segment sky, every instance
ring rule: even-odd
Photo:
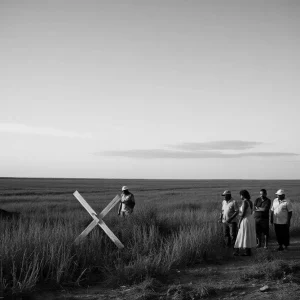
[[[0,0],[0,141],[0,177],[142,178],[173,179],[300,179],[300,141],[298,137],[300,100],[300,2],[296,0],[234,1],[167,0],[135,1],[122,0],[80,1],[74,0],[30,1]]]

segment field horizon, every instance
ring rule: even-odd
[[[157,181],[211,181],[229,180],[238,181],[300,181],[300,178],[292,179],[287,179],[275,178],[277,179],[267,178],[262,179],[260,178],[250,178],[246,179],[240,178],[242,179],[236,178],[188,178],[190,179],[182,178],[130,178],[114,177],[116,178],[110,177],[58,177],[34,177],[36,176],[30,177],[18,177],[20,176],[13,177],[9,176],[5,177],[6,176],[0,176],[0,180],[4,179],[40,179],[51,180],[49,179],[56,180],[141,180],[152,181],[150,180]]]

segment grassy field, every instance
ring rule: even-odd
[[[102,281],[112,285],[129,284],[141,282],[147,278],[163,278],[171,269],[192,264],[202,259],[205,253],[210,253],[222,245],[221,228],[217,221],[222,199],[221,194],[224,189],[231,189],[234,199],[239,199],[238,191],[245,188],[249,190],[253,200],[257,197],[260,189],[265,187],[269,192],[269,197],[273,200],[275,191],[283,187],[287,192],[287,196],[292,199],[295,209],[292,221],[291,233],[295,235],[300,232],[299,205],[300,181],[261,181],[227,180],[178,181],[170,180],[139,180],[31,179],[9,179],[0,179],[0,208],[21,213],[21,220],[12,223],[0,221],[0,289],[14,293],[32,290],[38,285],[78,285]],[[134,214],[128,219],[118,218],[116,207],[105,218],[105,222],[125,245],[125,249],[119,250],[103,232],[97,227],[79,247],[72,243],[92,219],[72,194],[77,189],[96,211],[100,212],[120,191],[122,185],[128,185],[131,191],[135,194],[136,206]]]

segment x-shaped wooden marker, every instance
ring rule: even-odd
[[[108,236],[115,244],[119,249],[125,248],[124,247],[124,246],[120,241],[114,234],[107,226],[102,219],[103,219],[106,214],[121,200],[120,196],[118,195],[107,205],[99,215],[97,218],[97,214],[81,195],[76,190],[73,194],[77,200],[78,200],[91,216],[93,220],[83,232],[76,238],[75,243],[76,244],[80,243],[93,229],[94,228],[98,225],[101,227]]]

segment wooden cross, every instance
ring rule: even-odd
[[[105,207],[99,215],[97,218],[97,214],[92,208],[80,194],[77,190],[73,194],[77,200],[78,200],[91,216],[93,220],[88,226],[75,240],[75,244],[79,244],[97,225],[101,227],[103,230],[114,243],[120,249],[124,248],[124,246],[120,241],[114,234],[107,226],[102,219],[103,219],[106,214],[121,200],[120,196],[118,195]]]

